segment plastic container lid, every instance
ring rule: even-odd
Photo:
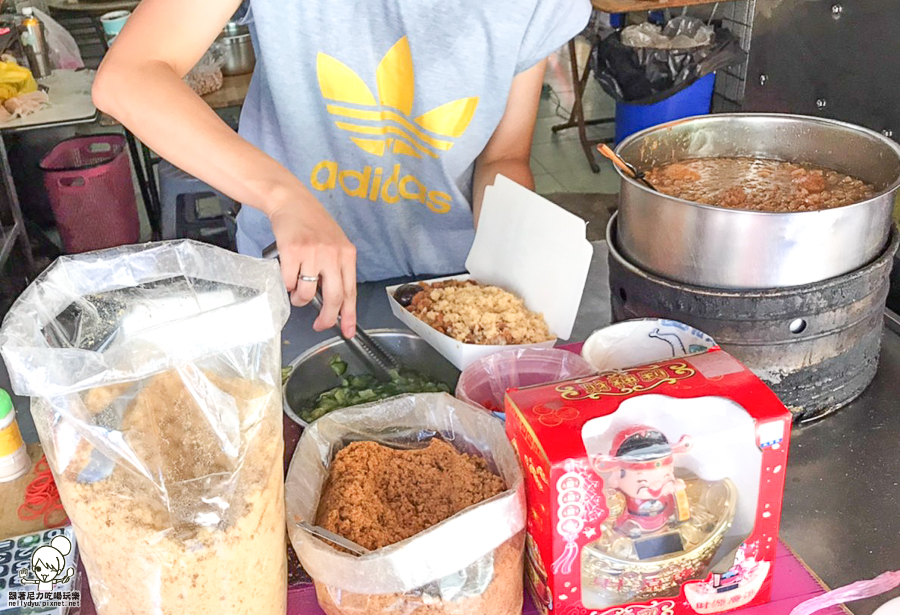
[[[10,396],[6,390],[0,388],[0,420],[5,419],[10,413],[14,411],[12,400]]]

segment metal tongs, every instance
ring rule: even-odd
[[[600,153],[611,161],[616,166],[626,174],[643,184],[650,189],[658,192],[654,186],[647,180],[644,173],[639,171],[632,165],[620,157],[606,144],[600,144],[597,148]]]
[[[309,533],[319,538],[345,549],[358,556],[366,555],[371,551],[352,541],[319,526],[314,525],[301,519],[296,519],[295,525],[305,530]]]
[[[400,365],[396,358],[381,348],[365,331],[358,327],[355,337],[349,338],[345,337],[340,327],[341,319],[338,315],[337,325],[334,327],[352,350],[364,361],[372,372],[379,380],[387,382],[391,380],[391,371],[399,370]],[[278,258],[279,253],[276,244],[272,244],[263,250],[262,258],[269,259]],[[316,309],[321,311],[323,304],[321,291],[318,287],[312,302]]]

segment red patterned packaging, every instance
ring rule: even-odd
[[[716,347],[705,353],[563,383],[509,391],[506,400],[507,432],[525,470],[528,502],[527,581],[535,601],[543,612],[570,615],[676,615],[717,613],[769,601],[782,500],[791,416],[772,391],[735,359]]]

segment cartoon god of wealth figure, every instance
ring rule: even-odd
[[[674,456],[691,450],[692,442],[690,436],[684,436],[673,447],[661,431],[644,425],[630,427],[619,432],[613,440],[609,456],[596,457],[593,461],[596,470],[607,477],[606,484],[624,497],[624,509],[616,521],[615,529],[624,535],[634,539],[673,529],[677,524],[690,519],[691,513],[684,480],[676,478],[674,470]]]

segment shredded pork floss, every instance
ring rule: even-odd
[[[502,422],[490,414],[446,394],[428,393],[399,396],[373,404],[332,411],[306,428],[293,457],[286,484],[288,533],[299,559],[315,583],[319,605],[327,615],[519,615],[522,611],[526,511],[523,475],[515,452],[506,436]],[[317,523],[373,550],[361,557],[342,551],[297,522]]]

